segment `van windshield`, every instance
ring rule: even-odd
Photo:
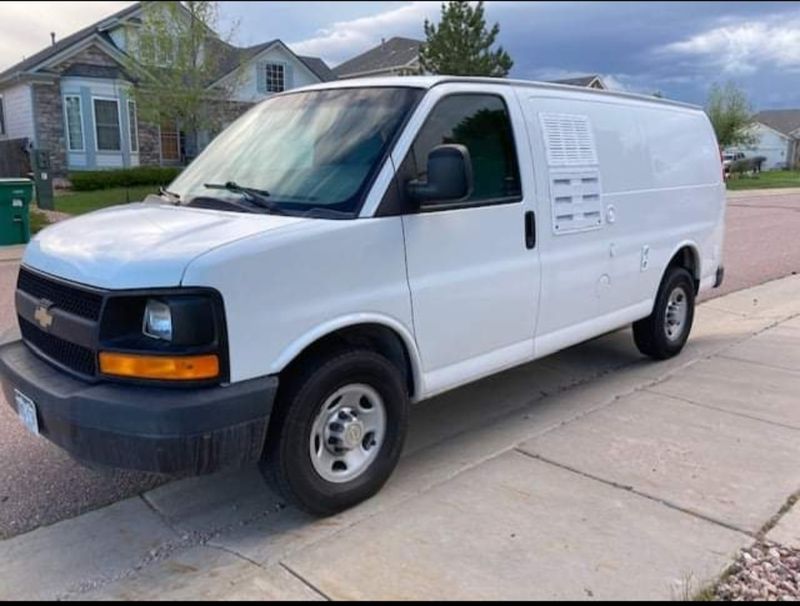
[[[180,198],[180,203],[189,205],[210,199],[231,204],[220,208],[250,208],[254,212],[278,211],[290,214],[317,214],[321,217],[352,217],[357,213],[368,188],[398,130],[424,91],[406,87],[325,90],[286,94],[267,100],[249,111],[218,136],[167,189]],[[263,202],[246,206],[248,196],[250,202]]]

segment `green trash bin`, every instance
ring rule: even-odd
[[[28,179],[0,179],[0,245],[25,244],[30,240],[30,228],[29,215],[33,192],[33,182]]]

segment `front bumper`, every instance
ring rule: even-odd
[[[56,369],[36,356],[20,340],[0,347],[0,377],[6,401],[16,410],[15,389],[29,398],[36,404],[40,434],[78,459],[107,466],[166,474],[204,474],[257,461],[261,454],[278,382],[277,377],[265,377],[221,387],[185,389],[84,382]]]

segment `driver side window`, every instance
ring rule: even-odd
[[[503,99],[495,95],[459,94],[446,97],[439,102],[428,117],[403,164],[401,172],[405,181],[410,179],[425,180],[428,154],[437,146],[445,144],[462,144],[469,150],[474,178],[474,191],[466,203],[481,204],[510,202],[520,200],[521,189],[518,165],[511,122]]]

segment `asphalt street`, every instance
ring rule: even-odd
[[[0,402],[0,540],[121,500],[151,488],[165,480],[143,474],[87,469],[44,440],[27,433],[5,402]],[[751,195],[729,199],[725,251],[726,280],[724,286],[703,297],[708,298],[756,285],[800,271],[800,194],[764,195],[755,192]],[[0,335],[14,327],[16,321],[13,306],[13,297],[18,265],[14,262],[0,262]]]

